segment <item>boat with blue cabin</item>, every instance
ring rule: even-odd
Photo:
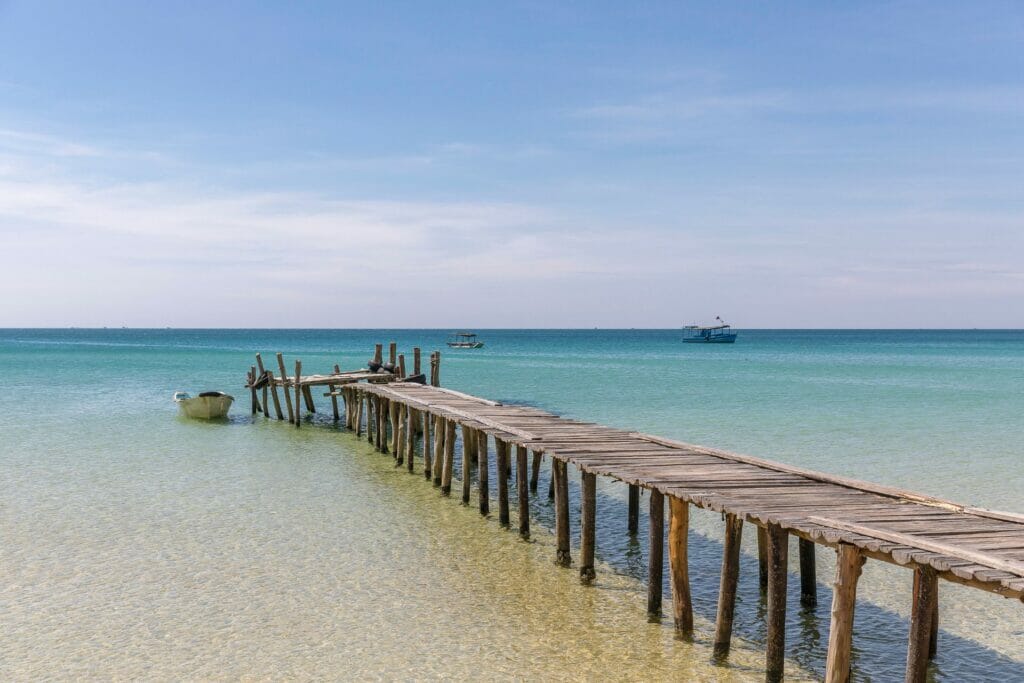
[[[458,332],[450,335],[447,342],[447,346],[451,348],[474,349],[483,348],[484,343],[478,340],[476,333],[464,332]]]
[[[734,343],[737,337],[737,333],[733,332],[730,325],[725,323],[721,318],[716,316],[716,320],[720,324],[709,326],[690,325],[683,327],[683,342],[688,343]]]

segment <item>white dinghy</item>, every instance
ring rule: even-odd
[[[226,416],[234,400],[231,396],[219,391],[202,392],[196,398],[185,392],[178,391],[172,396],[178,405],[181,414],[189,418],[204,419],[213,419],[222,418]]]

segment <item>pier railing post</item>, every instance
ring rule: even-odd
[[[716,620],[714,644],[714,655],[720,659],[728,654],[730,647],[739,572],[743,519],[732,513],[726,513],[725,518],[725,533],[721,574]]]
[[[688,548],[689,504],[675,497],[670,497],[670,512],[669,549],[674,621],[676,632],[685,639],[691,639],[693,635],[693,618],[688,569]]]
[[[648,598],[647,611],[650,616],[657,616],[661,614],[662,600],[663,569],[664,559],[663,553],[664,537],[664,498],[662,493],[655,489],[651,489],[650,496],[649,529],[648,591]]]
[[[865,558],[855,546],[841,542],[837,550],[836,573],[834,586],[825,681],[829,683],[845,683],[849,680],[850,672],[853,626],[857,584]]]

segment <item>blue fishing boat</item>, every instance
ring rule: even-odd
[[[683,327],[683,341],[687,343],[734,343],[737,337],[737,333],[733,332],[730,325],[725,323],[721,318],[716,316],[716,320],[720,324],[711,326],[705,326],[691,325]]]

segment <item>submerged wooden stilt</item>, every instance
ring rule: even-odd
[[[389,343],[389,364],[393,366],[393,367],[397,366],[397,343],[393,341]]]
[[[268,370],[269,385],[271,392],[271,396],[274,406],[276,419],[283,420],[283,415],[280,403],[280,399],[274,375],[272,371]]]
[[[336,394],[336,385],[328,385],[328,388],[331,394],[332,407],[333,411],[333,418],[336,423],[340,420],[340,415],[339,411],[338,398]],[[339,365],[335,364],[334,369],[335,374],[341,373]]]
[[[444,451],[442,475],[441,488],[441,493],[446,496],[450,495],[454,464],[455,430],[455,423],[451,420],[444,420],[444,438],[443,447]]]
[[[251,415],[255,416],[259,408],[259,404],[257,396],[257,390],[255,386],[256,376],[256,367],[252,365],[248,377],[248,385],[250,389],[251,407]]]
[[[415,440],[417,432],[420,431],[416,426],[419,421],[419,412],[409,406],[407,410],[406,427],[404,432],[406,443],[404,448],[408,472],[414,473],[414,462]]]
[[[302,397],[301,374],[301,361],[297,360],[295,364],[294,390],[295,392],[295,421],[294,423],[297,428],[300,426],[302,417],[301,406]]]
[[[657,616],[661,614],[662,600],[663,569],[664,559],[663,555],[664,533],[664,504],[663,493],[653,488],[650,493],[649,532],[648,587],[648,594],[647,611],[650,616]]]
[[[922,565],[914,569],[916,589],[914,593],[910,623],[909,639],[905,679],[906,683],[923,683],[927,676],[932,627],[934,623],[938,592],[937,572],[931,567]]]
[[[478,460],[478,486],[479,508],[480,513],[485,516],[489,514],[489,485],[488,436],[486,432],[478,430],[475,437],[477,448]],[[500,481],[500,472],[497,477]]]
[[[432,428],[433,416],[428,412],[423,412],[421,426],[423,450],[424,468],[424,478],[430,481],[432,478],[433,466],[433,449]]]
[[[507,471],[509,464],[509,448],[506,442],[495,438],[496,464],[496,470],[497,474],[496,481],[499,510],[499,523],[503,526],[509,526],[510,522],[510,515],[507,477],[503,475]]]
[[[580,580],[585,584],[592,583],[596,576],[595,568],[596,514],[596,475],[582,470],[581,475],[581,541]]]
[[[462,441],[462,500],[463,504],[468,505],[470,501],[471,487],[471,453],[473,446],[471,430],[468,426],[461,425]]]
[[[446,421],[439,414],[433,418],[434,425],[434,442],[435,464],[433,468],[433,484],[441,487],[444,473],[446,441],[445,428]]]
[[[303,386],[303,395],[306,407],[309,413],[316,413],[316,411],[311,389],[312,388],[309,385]]]
[[[559,565],[567,567],[571,565],[569,511],[567,465],[562,461],[552,458],[552,475],[555,497],[555,515],[556,537],[556,561]]]
[[[817,603],[816,566],[815,559],[815,543],[809,540],[800,538],[798,544],[799,554],[801,589],[801,604],[806,607],[814,607]]]
[[[670,496],[669,554],[674,623],[677,634],[685,639],[693,639],[693,618],[688,569],[688,548],[689,504],[685,501]]]
[[[788,570],[788,532],[779,525],[770,524],[767,529],[768,586],[767,607],[766,678],[769,683],[784,680],[786,602]]]
[[[759,582],[762,592],[767,591],[768,580],[767,531],[763,526],[757,525],[757,543],[759,570]]]
[[[399,423],[399,413],[400,405],[398,401],[390,400],[389,403],[388,417],[390,424],[390,450],[396,459],[399,453],[400,434]]]
[[[728,512],[725,516],[725,534],[720,584],[717,609],[714,645],[714,655],[720,659],[729,653],[739,573],[743,520],[735,514]]]
[[[278,362],[282,384],[285,403],[288,415],[288,419],[290,423],[295,422],[295,418],[291,398],[289,385],[289,381],[282,353],[277,353],[276,358]]]
[[[263,385],[262,394],[262,409],[265,417],[269,418],[269,404],[268,400],[269,386],[269,382]],[[255,354],[258,374],[257,379],[261,379],[265,376],[266,372],[260,352]]]
[[[530,535],[530,528],[529,493],[527,448],[523,446],[516,446],[516,467],[519,523],[519,534],[524,539],[528,539]]]
[[[532,469],[530,477],[529,486],[530,491],[536,494],[538,487],[539,478],[542,456],[543,455],[541,451],[534,451],[532,459]]]
[[[834,584],[825,679],[826,683],[845,683],[849,680],[850,672],[852,641],[857,582],[864,562],[864,557],[857,547],[842,542],[837,549],[836,575]]]
[[[628,487],[628,533],[633,534],[638,533],[639,517],[639,486],[631,483]]]

